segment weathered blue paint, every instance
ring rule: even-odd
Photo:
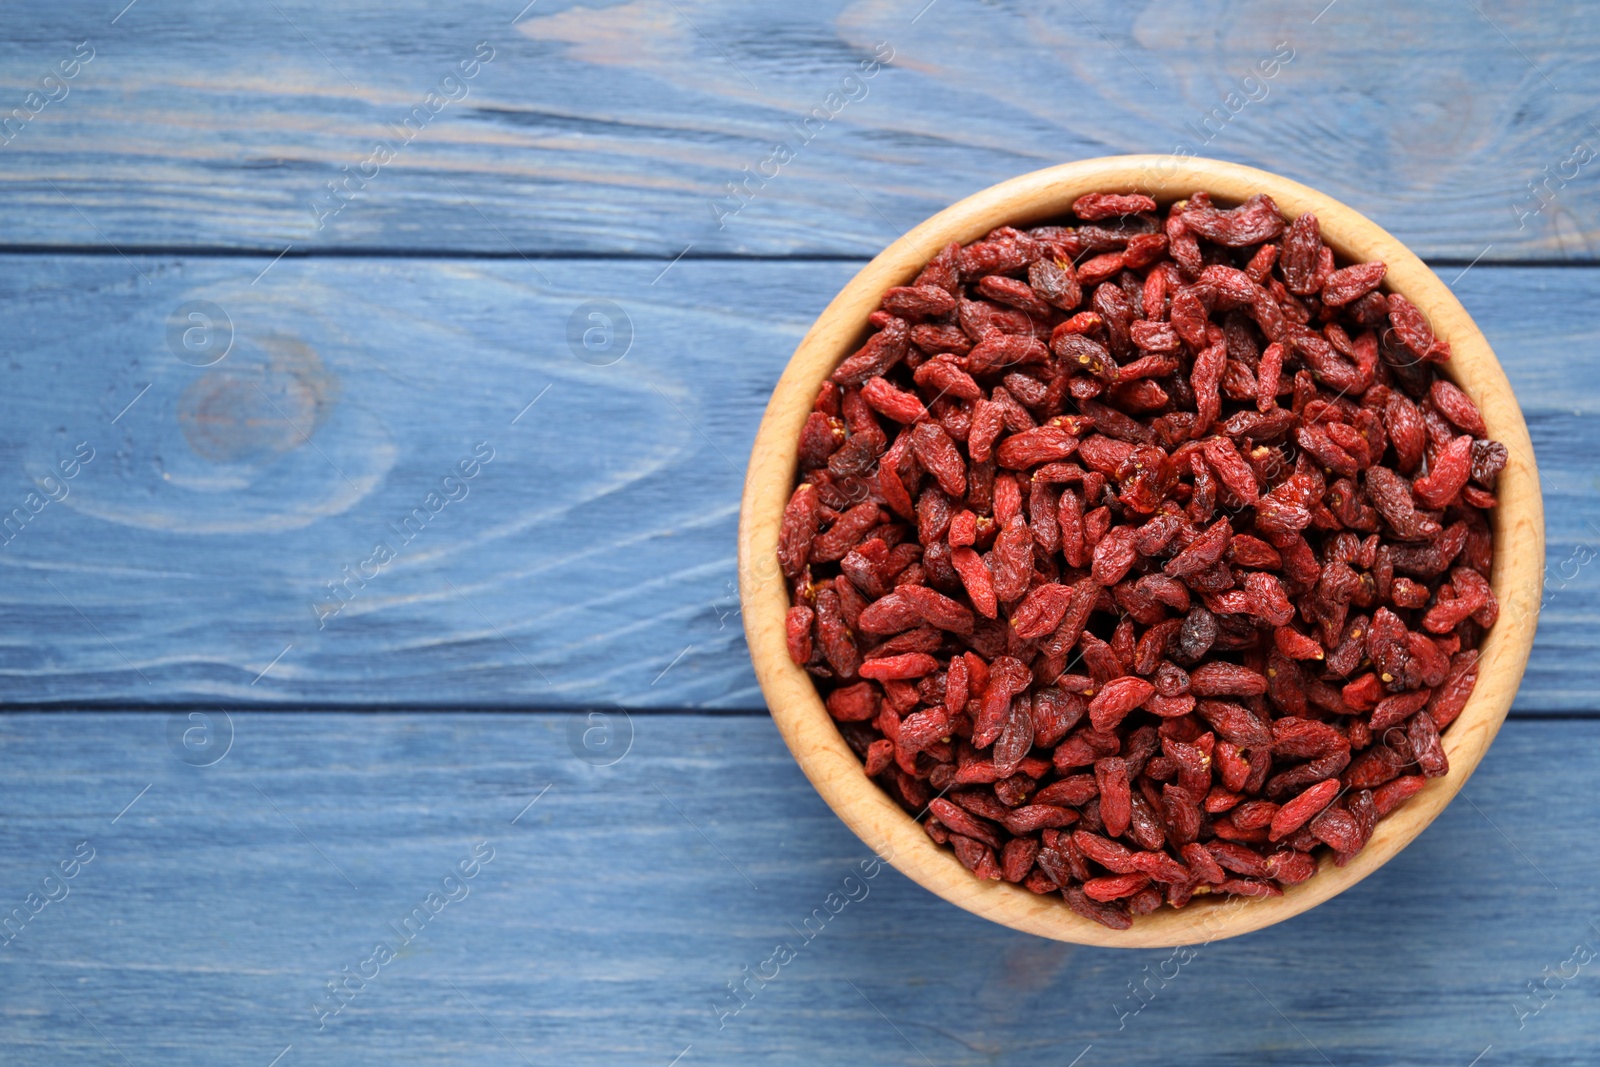
[[[1463,795],[1407,850],[1357,887],[1299,918],[1254,935],[1202,947],[1191,961],[1164,951],[1095,950],[1041,941],[974,918],[885,867],[824,807],[763,717],[634,716],[632,750],[608,767],[579,761],[568,738],[589,720],[565,715],[235,714],[232,751],[208,768],[176,759],[164,714],[32,714],[0,719],[6,771],[0,783],[0,907],[12,909],[85,840],[96,855],[0,954],[0,1057],[6,1064],[122,1063],[107,1040],[136,1064],[266,1063],[292,1043],[281,1064],[496,1064],[529,1063],[631,1064],[706,1063],[1068,1064],[1092,1043],[1082,1064],[1248,1063],[1465,1066],[1491,1043],[1483,1063],[1579,1063],[1600,1038],[1594,963],[1571,965],[1575,945],[1599,946],[1592,833],[1600,808],[1591,784],[1600,723],[1511,721]],[[455,890],[444,881],[483,841],[494,857]],[[433,891],[445,901],[426,922],[404,923]],[[337,1002],[325,987],[348,969],[359,978]],[[368,963],[379,941],[399,951],[392,963]],[[727,986],[763,973],[738,1000]],[[795,958],[767,965],[782,944]]]
[[[0,683],[0,928],[0,1063],[503,1063],[1386,1064],[1586,1063],[1597,1041],[1594,792],[1600,598],[1593,337],[1600,302],[1590,69],[1600,24],[1566,5],[1170,4],[821,3],[776,10],[724,2],[326,5],[319,3],[23,5],[0,40],[0,337]],[[1180,146],[1300,177],[1368,213],[1437,265],[1497,348],[1527,413],[1544,480],[1549,541],[1546,612],[1514,715],[1464,795],[1413,846],[1354,890],[1286,925],[1205,949],[1192,961],[1047,944],[979,921],[881,869],[808,787],[760,710],[734,598],[733,536],[744,459],[768,391],[810,320],[865,259],[924,216],[994,181],[1067,159]],[[438,709],[410,714],[245,713],[249,706]],[[795,957],[735,1000],[727,985],[764,972],[780,943]],[[73,711],[89,704],[162,708],[139,715]],[[749,183],[782,142],[795,158]]]
[[[0,150],[7,200],[4,244],[280,250],[395,249],[522,253],[747,254],[867,255],[942,206],[1012,175],[1075,158],[1178,149],[1257,165],[1310,183],[1370,214],[1422,254],[1460,260],[1593,259],[1600,244],[1588,60],[1600,47],[1600,24],[1568,3],[1464,6],[1440,0],[1391,7],[1321,2],[988,4],[974,0],[834,0],[792,5],[636,0],[622,4],[540,0],[512,27],[517,0],[330,5],[308,0],[138,3],[117,21],[85,4],[23,5],[9,15],[0,54],[6,113],[86,39],[96,56]],[[433,92],[439,111],[403,126]]]
[[[809,320],[856,268],[856,263],[706,262],[625,261],[479,262],[310,258],[271,260],[122,258],[114,256],[0,257],[0,304],[11,322],[12,359],[0,372],[0,512],[24,509],[0,556],[7,577],[0,668],[12,704],[105,702],[394,706],[614,706],[760,709],[734,594],[733,534],[745,457],[768,391]],[[1505,362],[1528,416],[1544,479],[1550,539],[1548,608],[1518,710],[1592,709],[1597,663],[1582,654],[1600,615],[1600,544],[1593,464],[1596,382],[1580,371],[1597,305],[1588,269],[1475,267],[1456,284]],[[175,357],[164,338],[172,311],[202,299],[225,309],[233,324],[233,350],[204,369]],[[631,324],[632,346],[620,363],[597,367],[574,356],[566,331],[580,304],[611,300]],[[82,442],[96,453],[36,516],[23,501]]]

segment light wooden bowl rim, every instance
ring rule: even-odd
[[[934,215],[885,249],[842,289],[803,338],[772,394],[752,449],[741,509],[739,558],[742,616],[755,669],[774,721],[801,768],[830,807],[869,847],[919,884],[964,909],[1015,929],[1053,939],[1103,947],[1148,948],[1201,943],[1254,931],[1308,910],[1367,877],[1419,834],[1458,792],[1484,755],[1510,707],[1528,658],[1535,631],[1543,571],[1543,512],[1531,441],[1510,385],[1486,340],[1447,286],[1398,240],[1355,210],[1309,187],[1259,169],[1209,159],[1135,155],[1086,160],[1037,171],[992,186]],[[1451,768],[1384,821],[1356,860],[1340,869],[1324,858],[1317,876],[1273,899],[1197,899],[1184,910],[1162,909],[1119,933],[1077,916],[1057,895],[1040,897],[1010,883],[979,881],[862,772],[862,765],[832,722],[809,676],[788,658],[783,630],[788,594],[775,560],[780,517],[795,480],[798,435],[823,380],[861,341],[868,317],[888,288],[909,283],[925,262],[952,241],[967,243],[1002,225],[1025,225],[1066,214],[1074,198],[1090,192],[1146,192],[1165,204],[1199,190],[1233,203],[1264,191],[1289,218],[1314,210],[1325,240],[1348,261],[1383,260],[1388,266],[1386,286],[1407,296],[1454,349],[1447,373],[1480,405],[1490,437],[1505,443],[1511,458],[1498,483],[1492,584],[1501,606],[1500,620],[1484,642],[1478,683],[1465,710],[1443,737]]]

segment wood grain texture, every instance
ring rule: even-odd
[[[1163,156],[1117,156],[1043,169],[994,186],[935,215],[874,258],[830,303],[800,344],[773,392],[754,443],[740,511],[740,583],[746,633],[762,691],[789,748],[828,805],[873,849],[892,857],[898,869],[944,899],[1011,928],[1058,940],[1104,947],[1173,947],[1192,942],[1201,928],[1215,939],[1239,936],[1292,918],[1359,883],[1400,851],[1439,814],[1471,776],[1503,721],[1519,686],[1534,638],[1544,565],[1544,519],[1538,474],[1521,409],[1490,346],[1449,288],[1410,251],[1365,217],[1319,191],[1265,172],[1228,163]],[[1135,921],[1131,930],[1117,932],[1008,882],[976,880],[951,851],[938,847],[896,801],[857,770],[859,759],[841,735],[809,674],[791,657],[785,632],[790,586],[777,568],[779,531],[798,471],[798,440],[820,387],[861,342],[870,315],[891,287],[908,284],[942,248],[969,243],[1003,225],[1019,225],[1061,216],[1085,193],[1145,189],[1163,206],[1183,198],[1195,187],[1210,189],[1225,204],[1267,192],[1287,218],[1314,212],[1324,241],[1345,261],[1387,263],[1386,289],[1408,297],[1454,354],[1445,370],[1481,410],[1489,438],[1502,441],[1511,455],[1496,484],[1494,592],[1503,614],[1482,643],[1477,683],[1460,717],[1444,737],[1450,770],[1380,825],[1357,859],[1339,868],[1324,854],[1317,877],[1246,907],[1226,897],[1195,901],[1182,910],[1162,909]]]
[[[1347,894],[1272,930],[1206,946],[1180,967],[1168,951],[1118,952],[1047,942],[986,923],[928,894],[889,868],[862,880],[867,852],[820,802],[765,719],[636,716],[633,751],[609,768],[573,759],[566,715],[236,715],[232,752],[208,769],[181,764],[166,746],[166,716],[17,714],[0,719],[0,906],[14,908],[83,840],[95,857],[0,955],[0,1060],[21,1067],[75,1063],[133,1064],[266,1063],[292,1043],[281,1064],[487,1064],[532,1063],[637,1064],[700,1063],[1067,1064],[1092,1044],[1083,1064],[1260,1063],[1463,1067],[1492,1043],[1486,1063],[1581,1063],[1600,1038],[1597,994],[1588,969],[1551,987],[1537,1015],[1526,986],[1599,939],[1592,886],[1600,873],[1586,840],[1600,813],[1590,782],[1600,723],[1510,722],[1463,796],[1403,854]],[[496,856],[320,1034],[311,1005],[346,964],[351,969],[482,840]],[[717,1008],[734,1005],[726,985],[760,969],[781,942],[796,955],[719,1030]],[[804,921],[859,886],[816,936],[806,941]],[[1149,981],[1142,1011],[1128,985]],[[1549,819],[1550,796],[1563,797],[1562,819]]]
[[[1504,361],[1533,431],[1549,514],[1546,610],[1517,711],[1595,709],[1600,542],[1592,337],[1600,296],[1591,270],[1497,269],[1494,262],[1593,259],[1599,222],[1592,163],[1536,201],[1527,188],[1589,140],[1597,23],[1574,4],[1266,5],[833,1],[778,9],[714,0],[545,1],[509,4],[115,3],[9,9],[0,47],[0,121],[85,39],[96,58],[0,149],[6,216],[0,255],[0,521],[82,440],[97,457],[0,550],[0,679],[5,704],[508,706],[760,709],[733,594],[737,493],[756,420],[785,360],[813,318],[865,259],[927,215],[990,183],[1067,158],[1172,148],[1282,39],[1296,58],[1201,151],[1296,176],[1353,203],[1429,258],[1481,262],[1453,285]],[[181,763],[183,714],[0,715],[0,917],[88,839],[97,858],[0,953],[0,1063],[19,1064],[673,1063],[1142,1064],[1470,1064],[1584,1062],[1600,1039],[1589,967],[1536,1013],[1526,986],[1594,940],[1595,721],[1511,721],[1462,797],[1405,852],[1351,892],[1278,929],[1209,946],[1171,982],[1167,953],[1110,953],[1026,938],[953,909],[887,868],[811,942],[795,932],[869,855],[818,799],[764,717],[636,714],[603,734],[630,754],[610,768],[578,760],[594,721],[564,714],[236,714],[234,748],[207,769]],[[479,440],[497,458],[322,632],[310,597],[416,506]],[[497,859],[320,1034],[311,1003],[485,839]],[[312,205],[483,39],[496,58],[321,231]],[[712,207],[883,39],[897,57],[722,228]],[[192,298],[222,303],[237,322],[237,348],[209,370],[178,363],[163,337],[169,312]],[[564,339],[574,307],[594,297],[621,303],[637,328],[634,350],[611,368],[578,362]],[[728,989],[792,936],[799,957],[720,1030]],[[696,261],[704,257],[846,257],[790,264]],[[432,259],[323,258],[367,251]],[[1156,994],[1135,1016],[1131,982]]]
[[[1594,198],[1596,131],[1588,116],[1600,24],[1567,2],[1457,4],[1438,0],[1395,7],[1251,0],[1225,5],[1057,0],[1025,6],[969,1],[830,0],[780,9],[725,0],[542,1],[511,25],[520,3],[226,3],[137,5],[119,18],[79,5],[29,5],[12,12],[0,51],[0,112],[23,105],[42,77],[87,39],[95,57],[0,148],[0,183],[11,207],[4,243],[47,246],[466,250],[490,254],[578,252],[872,255],[900,232],[955,200],[1006,178],[1055,163],[1109,154],[1189,149],[1303,179],[1367,213],[1425,257],[1591,260],[1600,246],[1600,200]],[[318,228],[327,185],[359,166],[482,40],[495,57],[368,181],[351,185],[353,201]],[[845,83],[881,41],[894,51],[888,66],[866,81]],[[753,178],[747,204],[731,219],[728,183],[744,181]],[[795,132],[817,107],[833,117]]]
[[[284,258],[251,284],[271,260],[118,256],[0,257],[0,303],[12,350],[0,373],[0,514],[8,515],[77,442],[90,441],[97,457],[2,548],[0,675],[9,705],[86,702],[348,704],[366,706],[603,706],[761,709],[734,593],[738,493],[753,433],[773,383],[808,325],[860,264],[699,262],[570,260],[551,263]],[[1549,518],[1545,613],[1517,709],[1538,712],[1593,709],[1600,668],[1589,651],[1600,614],[1600,513],[1593,462],[1600,383],[1583,369],[1600,300],[1591,270],[1479,267],[1454,286],[1504,363],[1532,430]],[[497,457],[321,631],[314,604],[332,602],[325,585],[358,565],[483,440]],[[166,347],[166,318],[179,305],[204,298],[226,308],[235,324],[235,350],[209,369],[183,363]],[[615,301],[633,321],[634,347],[619,364],[597,368],[575,358],[565,337],[575,307],[595,297]],[[510,420],[548,385],[551,389],[513,426]]]

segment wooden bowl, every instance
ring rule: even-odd
[[[1110,947],[1143,948],[1196,944],[1257,930],[1307,910],[1365,878],[1415,838],[1455,796],[1481,759],[1507,713],[1528,659],[1537,620],[1543,567],[1543,508],[1529,435],[1511,387],[1484,337],[1446,285],[1400,242],[1358,212],[1302,184],[1253,168],[1212,160],[1162,156],[1124,156],[1088,160],[1042,170],[998,184],[945,209],[897,240],[858,273],[828,306],[799,345],[771,397],[752,450],[743,499],[739,543],[742,613],[754,665],[772,716],[804,772],[831,808],[865,843],[909,877],[954,904],[1015,929],[1062,941]],[[1274,899],[1196,898],[1189,906],[1137,918],[1129,931],[1114,931],[1072,913],[1059,895],[1038,896],[1016,885],[976,879],[870,779],[830,718],[810,678],[786,653],[784,622],[789,597],[775,558],[781,514],[795,483],[799,432],[823,381],[863,341],[867,318],[888,288],[909,283],[927,261],[952,241],[967,243],[1004,224],[1026,225],[1065,215],[1074,199],[1089,192],[1144,192],[1167,204],[1199,190],[1233,204],[1265,191],[1289,218],[1314,210],[1325,241],[1347,261],[1381,260],[1388,265],[1387,288],[1407,295],[1454,351],[1445,371],[1479,404],[1490,436],[1504,443],[1511,455],[1498,483],[1492,584],[1502,613],[1483,644],[1479,680],[1467,707],[1443,736],[1451,768],[1378,825],[1367,847],[1344,869],[1323,858],[1317,875]]]

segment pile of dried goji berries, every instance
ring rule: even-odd
[[[1493,488],[1506,459],[1470,398],[1434,370],[1450,353],[1404,296],[1382,292],[1383,263],[1338,265],[1310,213],[1288,224],[1265,195],[1226,210],[1200,192],[1163,212],[1145,195],[1089,194],[1072,205],[1077,224],[1003,230],[939,254],[910,285],[886,292],[868,338],[822,388],[799,441],[799,484],[785,510],[778,556],[790,590],[788,650],[815,678],[831,714],[871,775],[976,875],[1063,896],[1075,911],[1112,927],[1201,893],[1270,896],[1313,875],[1322,844],[1342,866],[1364,847],[1378,821],[1448,768],[1439,733],[1461,712],[1476,680],[1479,641],[1499,610],[1489,585]]]

